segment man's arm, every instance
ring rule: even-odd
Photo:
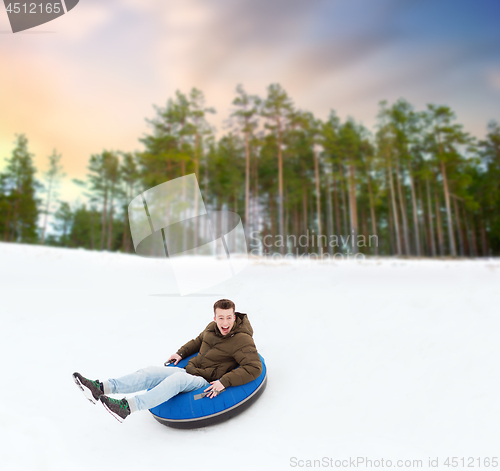
[[[221,377],[219,381],[225,388],[231,386],[238,386],[249,382],[257,378],[261,374],[263,367],[252,338],[249,336],[249,342],[246,342],[245,345],[236,351],[233,356],[239,367],[230,371]]]
[[[177,354],[183,358],[185,358],[199,351],[201,347],[202,343],[203,337],[205,330],[199,334],[199,336],[194,339],[193,339],[188,342],[177,351]]]

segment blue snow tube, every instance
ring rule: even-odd
[[[162,404],[150,409],[153,417],[161,423],[171,427],[184,429],[197,428],[222,422],[244,411],[259,398],[267,385],[267,370],[263,357],[259,354],[263,366],[263,370],[258,378],[244,385],[228,387],[214,398],[204,397],[204,387],[190,392],[178,394]],[[176,366],[185,367],[190,359],[198,354],[194,354],[180,361]]]

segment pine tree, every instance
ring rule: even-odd
[[[352,119],[348,119],[339,129],[339,147],[340,153],[343,157],[345,165],[348,171],[348,196],[349,202],[350,236],[351,246],[354,254],[358,252],[358,238],[359,230],[357,196],[357,172],[362,161],[361,156],[361,129],[356,125]]]
[[[389,218],[392,223],[388,226],[391,231],[391,225],[394,233],[394,238],[396,242],[396,246],[391,251],[399,256],[403,254],[402,245],[401,228],[400,228],[394,180],[393,156],[394,152],[394,135],[392,127],[389,120],[389,113],[386,100],[379,103],[380,109],[378,116],[378,130],[376,136],[378,156],[380,160],[384,162],[386,171],[385,174],[389,191],[388,197],[389,199]]]
[[[66,202],[61,202],[60,206],[54,215],[55,223],[53,224],[54,228],[59,234],[59,245],[64,247],[68,247],[72,246],[70,236],[72,230],[73,218],[74,216],[71,209],[70,205]]]
[[[128,254],[131,250],[131,236],[128,212],[128,206],[131,201],[136,195],[135,193],[139,183],[139,172],[136,157],[133,153],[123,153],[123,160],[120,171],[124,187],[123,192],[124,200],[122,199],[122,205],[124,218],[123,225],[122,250]]]
[[[28,141],[24,134],[17,135],[16,146],[7,162],[6,170],[2,177],[2,183],[4,194],[2,201],[2,207],[3,213],[1,217],[3,228],[3,240],[25,243],[34,243],[38,240],[37,231],[37,223],[39,212],[38,205],[40,201],[35,196],[35,192],[41,186],[34,178],[36,171],[33,164],[32,155],[28,150]]]
[[[237,119],[240,131],[244,135],[245,149],[245,226],[248,234],[250,230],[250,159],[251,154],[250,149],[250,143],[258,124],[256,117],[258,113],[261,101],[260,98],[254,95],[248,95],[241,84],[236,87],[237,96],[233,101],[233,105],[238,108],[230,115]]]
[[[278,84],[271,84],[268,88],[268,94],[264,103],[262,113],[264,117],[268,118],[270,122],[265,126],[276,133],[276,140],[278,160],[278,232],[283,238],[284,234],[283,182],[283,151],[282,147],[283,143],[285,130],[291,114],[293,110],[292,102],[285,90]],[[283,243],[281,249],[281,253],[284,254],[285,248]]]
[[[49,157],[49,170],[44,174],[47,185],[45,191],[47,195],[45,201],[45,206],[43,211],[44,219],[42,230],[42,234],[40,242],[43,246],[45,239],[48,217],[51,213],[51,205],[53,201],[58,195],[57,189],[60,179],[66,175],[62,171],[62,166],[59,164],[61,157],[57,152],[55,148],[53,152]]]
[[[152,133],[139,139],[145,145],[145,150],[137,155],[140,177],[142,184],[145,189],[153,187],[172,179],[185,175],[193,171],[193,147],[188,138],[194,130],[189,122],[190,112],[190,106],[188,98],[178,90],[175,99],[169,99],[165,108],[155,107],[157,117],[146,120],[153,128]]]
[[[454,229],[454,219],[452,215],[451,205],[451,201],[453,190],[450,186],[450,182],[455,180],[463,158],[460,152],[460,146],[467,146],[470,142],[470,137],[462,129],[462,125],[453,123],[455,115],[449,107],[445,106],[428,105],[426,114],[427,128],[427,134],[426,138],[427,146],[427,150],[433,155],[441,176],[447,217],[447,222],[449,249],[451,256],[457,256],[457,247]]]
[[[91,156],[88,168],[87,181],[85,182],[75,179],[72,181],[89,190],[86,194],[91,203],[101,203],[101,220],[100,249],[104,250],[105,246],[110,251],[112,246],[114,226],[113,221],[115,200],[124,194],[120,187],[119,159],[117,153],[109,151],[104,151],[100,154],[95,154]]]
[[[338,139],[340,125],[340,121],[333,110],[331,112],[328,119],[323,125],[321,145],[322,144],[326,158],[331,170],[331,181],[333,197],[333,206],[335,217],[335,222],[332,221],[332,225],[335,229],[332,228],[332,234],[339,235],[342,233],[341,216],[339,201],[339,176],[337,170],[340,164],[339,146]]]
[[[194,165],[194,171],[198,179],[200,178],[199,172],[199,168],[202,151],[202,139],[204,135],[210,134],[210,128],[205,118],[207,113],[215,113],[215,109],[212,107],[205,107],[205,98],[203,92],[193,87],[189,96],[189,114],[191,121],[191,132],[194,137],[194,147],[193,157]]]
[[[475,178],[473,179],[475,200],[477,201],[477,206],[471,208],[469,203],[469,211],[475,213],[475,219],[484,219],[488,222],[482,225],[478,237],[482,242],[482,251],[484,255],[490,255],[490,248],[492,253],[500,254],[500,188],[499,184],[500,178],[500,127],[497,122],[491,121],[488,125],[488,130],[486,138],[479,143],[479,155],[481,159],[481,165],[475,166]]]

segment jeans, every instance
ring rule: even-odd
[[[139,410],[146,410],[154,407],[166,401],[179,393],[192,391],[204,387],[208,387],[209,383],[202,377],[188,374],[183,368],[175,367],[165,367],[152,366],[139,370],[134,373],[115,379],[110,379],[104,383],[104,390],[106,394],[131,393],[151,389],[146,392],[127,399],[132,412]]]

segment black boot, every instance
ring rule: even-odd
[[[111,398],[105,395],[101,395],[100,400],[104,406],[118,421],[123,422],[127,416],[131,414],[130,408],[126,398],[119,400]]]
[[[75,372],[73,376],[75,382],[82,391],[89,401],[95,404],[99,401],[99,397],[104,394],[102,383],[99,382],[99,380],[90,380]]]

